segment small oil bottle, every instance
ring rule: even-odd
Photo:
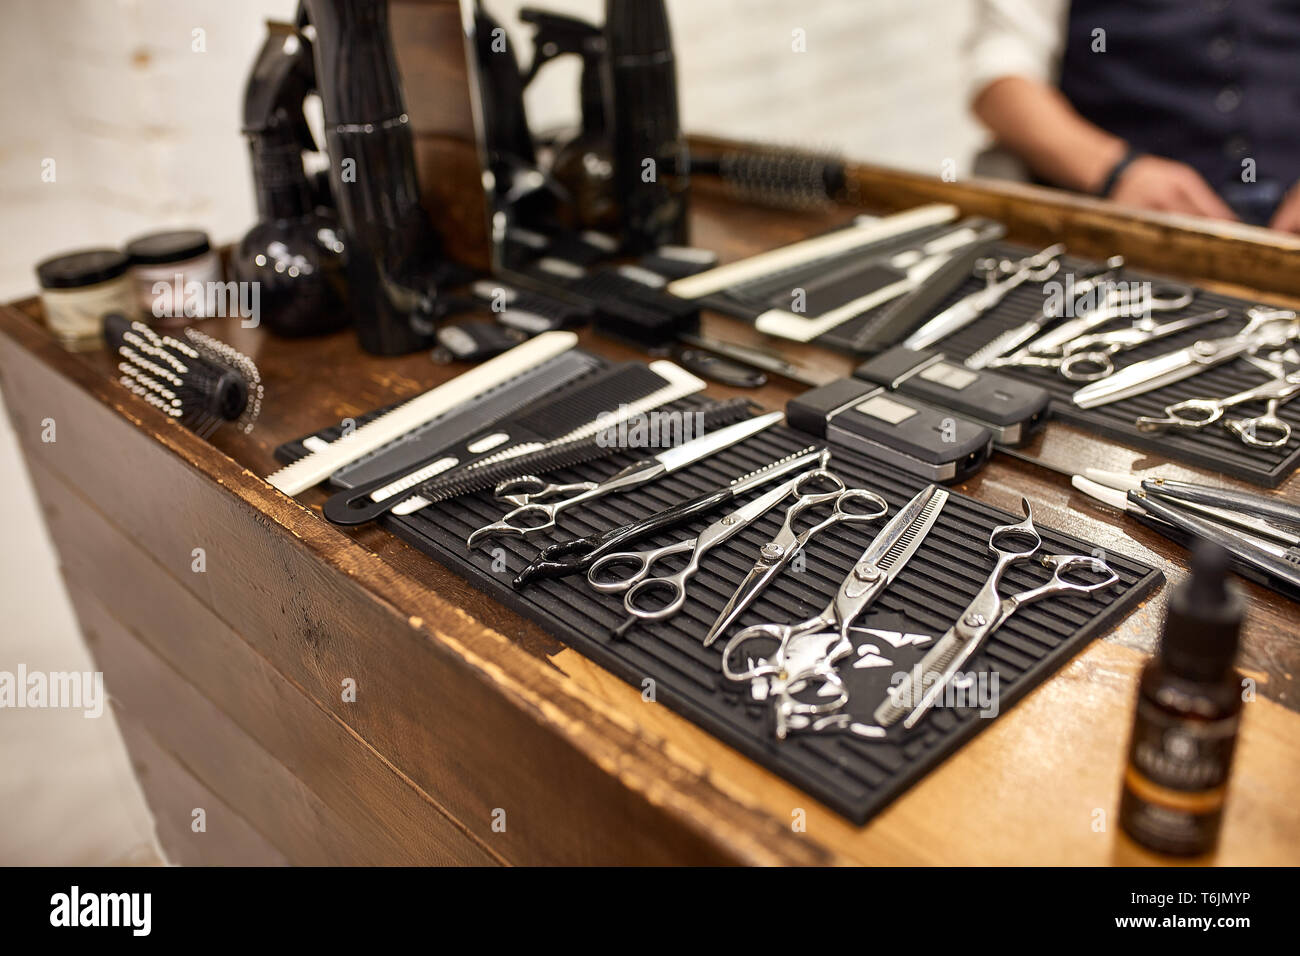
[[[1190,577],[1170,598],[1160,650],[1146,666],[1141,677],[1120,807],[1120,825],[1137,842],[1159,853],[1195,857],[1212,851],[1218,838],[1242,705],[1241,678],[1234,666],[1244,611],[1244,597],[1226,579],[1228,556],[1222,548],[1204,543],[1194,552]]]

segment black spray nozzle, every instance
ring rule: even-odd
[[[299,144],[304,150],[316,151],[318,147],[307,123],[303,108],[304,100],[316,85],[312,50],[309,42],[295,26],[285,23],[267,21],[267,36],[250,72],[245,89],[243,117],[243,131],[251,137],[271,135],[282,141]]]
[[[519,12],[520,20],[535,27],[533,59],[523,79],[525,87],[532,80],[545,63],[564,55],[576,55],[583,59],[584,67],[597,65],[605,50],[604,32],[602,28],[583,19],[534,7],[524,7]]]

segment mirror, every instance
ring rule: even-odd
[[[665,245],[686,243],[686,153],[680,124],[671,36],[662,4],[648,2],[562,3],[546,8],[519,3],[463,0],[462,8],[486,190],[490,198],[490,231],[497,270],[516,277],[562,281],[579,277],[583,270],[613,257],[645,253]],[[617,109],[618,104],[637,103],[636,109]]]
[[[979,176],[1018,180],[1106,198],[1125,207],[1228,220],[1300,233],[1300,126],[1272,121],[1300,103],[1300,74],[1293,65],[1300,48],[1300,6],[1275,0],[1255,5],[1161,0],[909,0],[905,2],[810,4],[802,0],[668,0],[683,125],[693,133],[793,147],[953,180]],[[508,171],[508,185],[493,210],[509,207],[520,225],[555,213],[557,190],[568,192],[563,219],[581,231],[617,234],[617,213],[609,201],[610,158],[588,148],[597,141],[602,101],[598,50],[605,3],[598,0],[462,0],[468,24],[479,14],[504,32],[524,81],[513,92],[501,60],[479,57],[482,99],[524,104],[538,165]],[[770,168],[737,171],[734,185],[764,198],[818,198],[818,183],[768,181]],[[522,150],[521,123],[492,108],[492,136]],[[503,237],[504,265],[521,256]],[[691,170],[707,169],[709,157],[694,157]]]

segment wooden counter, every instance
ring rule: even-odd
[[[424,353],[393,360],[363,355],[350,332],[304,343],[285,341],[222,319],[204,328],[255,358],[266,381],[263,415],[250,436],[223,430],[209,443],[169,421],[116,385],[108,355],[73,356],[59,349],[29,302],[0,309],[0,370],[4,391],[85,634],[105,678],[168,855],[182,863],[666,863],[1087,864],[1160,862],[1119,835],[1115,812],[1137,673],[1159,632],[1167,586],[865,827],[856,827],[504,608],[378,527],[344,532],[319,516],[320,489],[290,500],[265,483],[278,443],[424,390],[463,369],[434,365]],[[1258,698],[1246,710],[1218,864],[1300,864],[1300,719],[1295,677],[1300,659],[1300,607],[1249,584],[1251,608],[1240,665],[1258,681]],[[1173,582],[1185,574],[1185,553],[1140,526],[1092,505],[1052,468],[1152,466],[1146,455],[1054,422],[1030,450],[1047,468],[1000,456],[959,491],[1014,511],[1022,494],[1033,499],[1038,521],[1158,565]],[[1043,222],[1081,254],[1107,237],[1143,249],[1136,236],[1164,231],[1205,261],[1257,248],[1256,262],[1291,262],[1273,290],[1227,286],[1218,270],[1214,287],[1280,302],[1296,279],[1294,244],[1248,230],[1244,239],[1188,230],[1157,217],[1126,217],[1084,200],[1087,226],[1052,210],[1052,196],[1004,196],[997,190],[904,177],[908,202],[950,197],[974,213],[1000,203],[1014,239],[1032,240]],[[698,187],[695,241],[733,258],[799,238],[849,218],[849,208],[794,215],[738,206]],[[902,174],[864,172],[864,196],[877,205]],[[755,338],[741,323],[709,315],[706,330],[738,340]],[[851,362],[808,345],[788,352],[846,372]],[[794,392],[776,380],[753,395],[774,409]],[[583,344],[619,359],[637,356],[588,333]],[[1275,494],[1300,498],[1300,480],[1292,476]],[[206,810],[206,833],[190,827],[196,807]],[[1167,242],[1143,263],[1160,269]],[[806,811],[806,832],[791,827],[799,810]],[[41,440],[52,419],[56,441]]]

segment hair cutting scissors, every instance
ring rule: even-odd
[[[1254,417],[1227,420],[1222,423],[1244,443],[1253,447],[1271,448],[1282,447],[1288,443],[1292,430],[1290,425],[1275,414],[1280,406],[1300,394],[1300,368],[1259,385],[1220,399],[1193,398],[1169,405],[1164,410],[1165,418],[1144,416],[1136,419],[1135,424],[1142,431],[1159,431],[1167,428],[1200,429],[1220,421],[1229,408],[1258,401],[1267,402],[1265,413]]]
[[[986,368],[1044,366],[1041,356],[1058,356],[1063,354],[1068,344],[1120,318],[1132,318],[1137,320],[1134,327],[1147,331],[1157,327],[1151,313],[1176,311],[1188,307],[1194,300],[1197,291],[1190,286],[1173,283],[1130,282],[1106,285],[1100,299],[1095,306],[1033,340],[1013,354],[988,361]]]
[[[589,500],[641,486],[710,456],[775,424],[784,417],[783,412],[771,412],[716,430],[678,446],[634,463],[603,482],[583,482],[565,485],[549,483],[533,475],[508,480],[497,487],[495,495],[516,507],[498,520],[474,531],[467,540],[467,546],[472,548],[478,540],[493,535],[512,535],[525,536],[555,526],[557,516],[564,510]]]
[[[676,614],[685,604],[688,582],[698,572],[703,556],[761,517],[793,493],[809,506],[835,498],[846,490],[843,482],[826,468],[816,468],[785,482],[709,525],[696,536],[658,548],[610,553],[593,562],[587,576],[592,587],[603,593],[625,592],[623,603],[630,617],[615,633],[620,636],[637,621],[659,621]],[[654,573],[654,567],[673,555],[688,554],[686,565],[674,572]],[[663,601],[654,606],[653,594],[659,594]]]
[[[762,547],[759,558],[722,610],[704,639],[704,646],[710,646],[757,598],[762,592],[805,547],[814,536],[839,523],[868,523],[888,513],[888,503],[875,493],[862,489],[846,489],[829,497],[834,507],[827,517],[798,534],[794,529],[802,514],[819,503],[813,496],[802,496],[788,509],[783,523],[776,536]]]
[[[955,623],[898,685],[890,689],[886,699],[873,714],[878,724],[888,727],[906,715],[904,726],[910,730],[929,711],[945,688],[992,634],[1022,606],[1059,594],[1090,594],[1117,583],[1118,575],[1098,557],[1078,555],[1037,555],[1043,541],[1033,524],[1032,508],[1027,498],[1021,498],[1025,516],[1024,521],[995,527],[990,534],[989,549],[996,557],[995,565],[982,587]],[[1052,578],[1045,584],[1004,598],[998,590],[1006,570],[1016,563],[1031,559],[1052,569]],[[1078,582],[1066,575],[1088,571],[1106,575],[1101,580]]]
[[[783,739],[791,726],[805,724],[810,718],[834,712],[846,703],[849,698],[835,665],[852,651],[853,645],[849,632],[854,621],[883,593],[917,551],[937,519],[950,493],[932,484],[915,496],[880,532],[852,568],[827,606],[819,613],[797,624],[761,624],[742,629],[725,644],[721,669],[728,680],[752,682],[755,696],[775,699],[776,736]],[[812,701],[797,696],[806,691],[817,691]],[[738,669],[731,662],[743,654],[744,666]]]
[[[1049,367],[1057,367],[1064,378],[1077,382],[1097,381],[1114,373],[1113,356],[1189,329],[1227,318],[1230,313],[1227,309],[1221,308],[1213,311],[1156,325],[1141,322],[1129,328],[1081,336],[1066,344],[1061,357],[1043,357],[1040,364]]]

